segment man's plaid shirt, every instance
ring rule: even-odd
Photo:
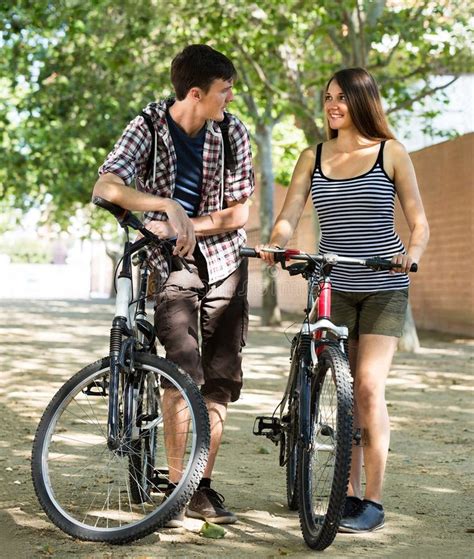
[[[143,110],[152,118],[157,134],[157,148],[156,175],[153,185],[152,172],[146,184],[143,181],[152,144],[151,134],[143,117],[139,116],[131,121],[99,170],[99,174],[112,173],[118,176],[128,185],[135,181],[136,189],[163,197],[173,197],[177,168],[177,158],[166,119],[167,100],[156,103],[151,103]],[[234,173],[225,168],[224,191],[224,201],[238,201],[250,196],[254,189],[254,180],[250,142],[248,133],[244,125],[234,116],[229,114],[229,139],[236,163]],[[200,237],[198,239],[199,247],[207,263],[209,283],[214,283],[229,276],[240,264],[239,248],[246,243],[246,236],[243,228],[235,231]],[[208,121],[203,152],[203,166],[201,198],[197,216],[207,215],[220,210],[222,150],[222,142],[220,128],[214,121]],[[164,282],[169,274],[168,265],[165,259],[157,250],[153,250],[150,257],[150,263],[159,270],[161,278]],[[145,212],[145,223],[154,220],[167,220],[167,215],[162,212]]]

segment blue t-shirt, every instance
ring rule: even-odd
[[[173,198],[182,205],[189,217],[195,217],[199,207],[202,183],[203,157],[203,152],[206,130],[206,125],[201,129],[196,136],[192,137],[188,136],[174,121],[167,110],[166,118],[176,153],[177,159],[177,171],[175,188]]]

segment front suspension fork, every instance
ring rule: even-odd
[[[110,368],[108,414],[107,433],[107,445],[110,450],[117,450],[120,445],[119,399],[120,380],[120,376],[122,369],[121,359],[122,339],[122,334],[126,325],[126,319],[123,317],[115,317],[113,323],[110,336]]]

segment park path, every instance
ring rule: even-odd
[[[140,559],[160,557],[192,558],[309,557],[315,555],[303,543],[296,514],[285,509],[284,472],[279,468],[276,448],[269,441],[251,435],[254,416],[272,411],[279,400],[288,366],[289,340],[294,329],[289,321],[277,329],[260,327],[258,315],[252,314],[249,339],[245,352],[245,386],[242,399],[231,407],[225,437],[214,475],[216,488],[225,494],[227,504],[238,513],[240,523],[229,527],[223,540],[206,540],[197,534],[201,523],[189,519],[184,529],[161,531],[131,545],[120,547],[74,541],[53,526],[39,508],[30,479],[30,451],[35,429],[42,411],[57,388],[73,373],[86,364],[107,353],[109,324],[113,308],[111,302],[89,301],[0,301],[0,540],[0,558],[24,559],[49,557],[87,559]],[[397,354],[386,392],[393,428],[386,487],[387,524],[384,530],[364,536],[339,535],[324,555],[329,558],[407,558],[436,559],[472,557],[473,520],[472,457],[468,456],[474,433],[472,386],[474,347],[472,340],[423,335],[421,352],[415,355]]]

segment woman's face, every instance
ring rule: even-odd
[[[352,128],[353,124],[349,111],[345,95],[336,80],[332,80],[329,85],[325,97],[325,111],[331,129],[336,130]]]

